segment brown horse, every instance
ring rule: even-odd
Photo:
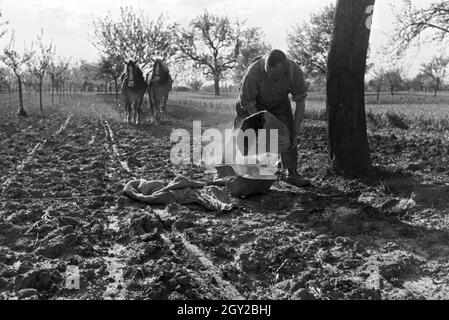
[[[131,60],[125,64],[126,66],[125,70],[121,77],[122,83],[122,95],[123,95],[126,112],[126,117],[125,121],[128,123],[132,123],[136,125],[140,124],[142,116],[142,105],[145,94],[148,88],[148,86],[141,70],[137,65],[137,63]]]
[[[170,92],[172,88],[173,81],[168,68],[164,62],[160,59],[156,59],[154,64],[151,78],[149,82],[148,90],[149,104],[153,119],[157,122],[161,122],[161,114],[166,114],[166,107]]]

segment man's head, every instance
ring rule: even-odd
[[[284,52],[283,52],[279,50],[272,50],[268,55],[268,56],[265,62],[265,69],[269,76],[272,77],[277,78],[279,77],[287,71],[288,67],[287,58]]]

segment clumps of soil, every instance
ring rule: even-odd
[[[175,266],[169,263],[164,263],[162,267],[164,271],[158,273],[153,282],[145,287],[144,290],[145,294],[151,299],[159,300],[162,299],[177,299],[181,297],[189,299],[198,299],[199,297],[195,291],[199,289],[195,280],[190,276],[186,270]]]
[[[161,223],[155,214],[151,213],[139,212],[141,213],[136,213],[131,215],[129,219],[129,231],[135,235],[140,236],[147,234],[152,234],[163,228]]]
[[[24,275],[18,275],[15,279],[15,289],[18,293],[19,297],[24,298],[35,297],[35,296],[45,298],[45,295],[54,295],[58,290],[63,281],[63,277],[59,271],[52,269],[40,269],[31,271]],[[33,289],[35,290],[28,290]]]
[[[41,245],[35,252],[39,255],[49,258],[54,259],[61,257],[63,255],[71,254],[82,253],[83,249],[81,246],[84,242],[84,237],[79,234],[75,232],[72,226],[67,226],[56,230],[51,233],[41,241]]]

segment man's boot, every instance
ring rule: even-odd
[[[312,185],[312,183],[308,180],[301,177],[296,170],[289,169],[288,172],[288,174],[286,178],[286,182],[295,186],[302,188],[311,187]]]

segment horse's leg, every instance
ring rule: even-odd
[[[126,117],[125,122],[129,124],[130,124],[131,120],[131,101],[128,99],[126,99],[125,102],[125,109]]]
[[[137,121],[138,110],[137,109],[138,102],[136,99],[133,103],[133,124],[136,125],[138,124]]]
[[[150,91],[149,94],[149,101],[151,113],[152,122],[155,122],[156,120],[156,111],[155,106],[156,108],[155,101],[154,92]]]
[[[161,108],[160,99],[157,95],[157,97],[155,97],[156,109],[157,117],[156,115],[157,119],[157,122],[160,123],[161,121]]]
[[[163,101],[163,110],[164,120],[166,119],[167,115],[167,107],[168,97],[168,93],[164,96]]]
[[[167,111],[167,108],[166,110],[168,98],[168,93],[164,96],[163,100],[164,98],[163,103],[163,109],[164,115]]]
[[[154,123],[155,119],[154,108],[154,104],[152,94],[149,90],[148,95],[148,100],[150,116],[151,119],[150,120],[151,123]]]
[[[128,115],[129,119],[128,124],[132,124],[132,118],[133,114],[132,113],[133,103],[134,102],[130,101],[129,108],[129,117]]]
[[[143,97],[139,98],[139,99],[137,103],[137,125],[140,125],[141,124],[142,112]]]

